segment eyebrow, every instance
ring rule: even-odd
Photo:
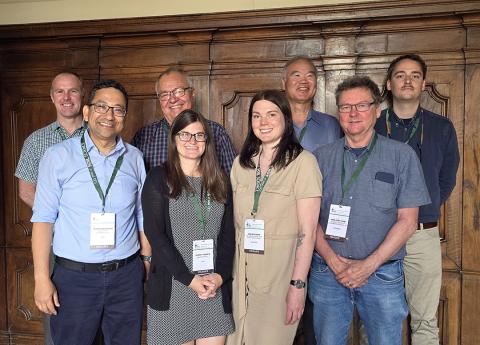
[[[105,101],[100,99],[101,100],[92,100],[91,104],[95,104],[102,103],[106,105],[110,106],[108,102]],[[125,105],[119,104],[118,103],[113,105],[112,106],[116,107],[116,106],[125,108]]]

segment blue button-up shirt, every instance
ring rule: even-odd
[[[382,244],[392,227],[397,221],[398,209],[417,207],[431,203],[419,161],[414,152],[408,145],[378,135],[376,144],[371,150],[369,157],[363,169],[343,199],[343,205],[351,207],[346,240],[342,242],[331,240],[327,240],[335,253],[351,259],[363,259],[369,256]],[[327,227],[331,204],[339,204],[342,200],[342,165],[345,170],[345,183],[349,180],[365,154],[366,150],[359,156],[350,148],[346,144],[346,140],[342,138],[330,144],[320,147],[315,153],[323,179],[323,194],[321,203],[320,224],[325,232]],[[405,254],[405,245],[389,259],[393,260],[402,259]]]
[[[341,137],[342,132],[339,125],[338,120],[334,117],[311,109],[303,126],[301,127],[294,126],[295,136],[299,139],[302,129],[306,126],[307,128],[301,142],[303,148],[313,153],[318,147],[332,142]]]
[[[49,148],[41,160],[31,222],[45,222],[54,224],[53,251],[55,255],[81,262],[96,263],[125,258],[135,253],[140,248],[138,231],[143,229],[143,218],[141,206],[141,190],[146,176],[142,155],[139,150],[118,138],[116,148],[106,156],[100,153],[86,131],[85,136],[86,146],[101,188],[105,192],[118,157],[124,153],[124,159],[106,199],[105,212],[116,214],[115,249],[90,249],[90,214],[102,212],[102,201],[92,181],[81,150],[80,138],[72,138]]]

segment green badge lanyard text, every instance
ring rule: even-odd
[[[196,214],[198,223],[201,229],[202,235],[202,240],[205,239],[206,227],[208,219],[211,209],[211,197],[209,193],[208,192],[206,197],[207,203],[206,208],[204,204],[204,203],[201,202],[197,194],[195,193],[191,193],[189,198],[193,204],[195,209]]]
[[[259,161],[256,167],[256,183],[254,195],[254,201],[251,213],[251,214],[254,218],[258,210],[259,199],[264,187],[268,180],[272,170],[272,166],[270,165],[266,173],[263,178],[262,180],[261,176],[260,163],[260,158],[259,156]]]
[[[364,167],[368,159],[371,152],[375,146],[377,139],[377,133],[374,133],[373,139],[367,147],[367,151],[355,170],[354,171],[349,179],[345,185],[345,170],[344,155],[342,161],[342,173],[341,177],[342,191],[342,196],[340,204],[343,205],[343,201],[345,196],[348,192],[353,184],[358,178]]]
[[[422,122],[421,130],[420,146],[421,145],[423,144],[424,129],[423,116],[423,110],[421,110],[421,116],[418,116],[415,120],[414,124],[412,128],[409,132],[410,132],[407,139],[404,143],[408,144],[417,131],[419,127],[420,121]],[[389,109],[387,109],[386,116],[386,122],[387,134],[388,138],[391,138],[392,133]],[[421,120],[422,117],[422,121]]]
[[[117,174],[123,162],[124,154],[120,155],[117,160],[106,190],[104,194],[98,181],[98,179],[86,147],[85,138],[84,133],[81,138],[81,147],[83,155],[93,183],[102,201],[102,213],[105,213],[105,208],[106,198],[112,185]]]

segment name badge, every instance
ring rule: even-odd
[[[244,251],[247,253],[260,254],[264,254],[264,220],[256,219],[246,219],[245,223],[244,244]]]
[[[193,241],[193,254],[192,256],[193,260],[192,264],[193,268],[193,273],[200,274],[200,275],[204,274],[213,273],[214,269],[214,253],[213,251],[214,247],[214,243],[213,239],[206,239],[204,240],[197,240]]]
[[[333,204],[330,207],[330,211],[328,221],[326,232],[325,231],[326,238],[335,240],[344,241],[346,238],[346,236],[351,208],[350,206],[337,205]]]
[[[105,248],[110,249],[115,247],[115,213],[92,213],[90,221],[90,249],[101,249]]]

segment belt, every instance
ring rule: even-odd
[[[113,271],[117,270],[131,262],[138,257],[138,251],[132,255],[124,259],[108,261],[103,263],[84,263],[71,260],[61,257],[55,256],[55,263],[67,269],[84,272],[102,272]]]
[[[425,223],[418,223],[417,225],[417,229],[428,229],[436,227],[438,224],[438,222],[429,222]]]

